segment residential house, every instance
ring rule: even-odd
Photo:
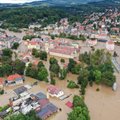
[[[79,49],[74,48],[65,46],[59,46],[52,49],[49,49],[49,54],[53,56],[61,57],[66,58],[74,58],[78,57]]]
[[[32,41],[28,41],[28,49],[34,49],[32,48],[36,49],[40,49],[40,46],[38,42]]]
[[[47,90],[50,96],[59,98],[59,97],[64,95],[64,93],[61,89],[56,86],[53,85],[49,85],[47,88]]]
[[[6,85],[16,85],[23,84],[24,80],[23,76],[22,76],[18,74],[15,74],[8,76],[6,81]]]

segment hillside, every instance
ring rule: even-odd
[[[18,7],[33,6],[65,6],[72,5],[85,4],[91,2],[98,2],[103,0],[41,0],[43,1],[39,0],[41,1],[36,1],[28,3],[20,4],[7,4],[9,3],[5,4],[0,3],[2,4],[0,4],[0,8],[3,7],[1,8],[6,7]]]

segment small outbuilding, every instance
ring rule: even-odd
[[[66,103],[66,106],[70,107],[68,108],[73,108],[73,103],[69,101]]]

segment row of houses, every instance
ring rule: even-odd
[[[6,33],[0,32],[0,50],[4,49],[5,48],[11,48],[15,42],[20,43],[23,41],[21,39],[16,37],[17,36],[8,36]]]
[[[38,50],[45,51],[50,55],[52,56],[56,56],[66,58],[75,58],[79,56],[80,51],[80,47],[79,43],[75,42],[72,42],[67,39],[62,39],[56,38],[56,40],[52,40],[49,38],[46,40],[45,40],[41,38],[35,38],[30,41],[25,41],[24,44],[29,48],[27,49],[32,50],[34,48]]]
[[[34,110],[36,114],[36,116],[37,116],[43,120],[47,119],[49,117],[58,111],[58,109],[54,104],[50,102],[46,95],[42,92],[40,92],[36,94],[31,94],[28,92],[28,88],[24,86],[22,86],[16,89],[14,89],[15,96],[9,99],[9,106],[10,106],[7,110],[0,112],[0,117],[4,118],[10,111],[11,108],[13,112],[12,114],[16,114],[21,113],[25,115],[31,111],[32,110]]]

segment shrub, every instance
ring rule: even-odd
[[[0,90],[0,95],[3,95],[4,94],[4,90]]]
[[[54,85],[56,84],[56,80],[52,78],[51,80],[51,84]]]
[[[60,60],[61,63],[65,63],[65,60],[63,59]]]
[[[101,90],[99,89],[98,87],[96,90],[97,92]]]
[[[79,88],[79,86],[73,81],[69,81],[67,87],[72,89],[77,88]]]

